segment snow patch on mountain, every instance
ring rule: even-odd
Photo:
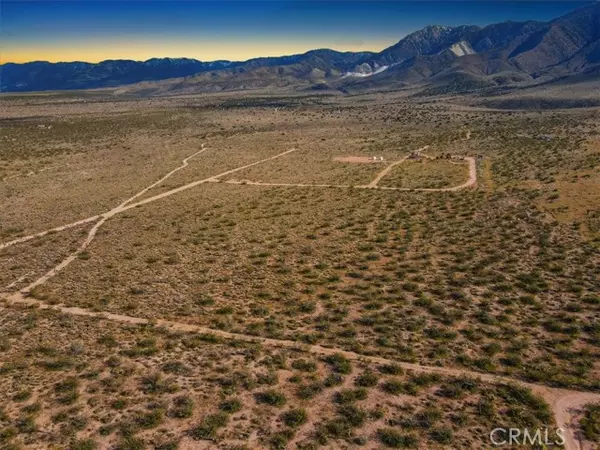
[[[456,43],[451,46],[450,46],[449,50],[457,56],[459,57],[476,53],[469,43],[463,40]]]
[[[388,69],[389,65],[384,65],[379,67],[374,70],[369,64],[363,63],[362,65],[358,66],[354,72],[348,72],[342,76],[342,78],[351,77],[368,77],[382,72]]]

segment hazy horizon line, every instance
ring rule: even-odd
[[[336,50],[330,47],[320,47],[316,48],[312,48],[303,52],[274,54],[255,56],[245,59],[229,59],[225,58],[219,59],[201,59],[185,56],[156,56],[144,59],[126,58],[109,58],[97,60],[58,60],[38,59],[23,61],[14,61],[0,62],[0,66],[8,64],[27,64],[41,62],[54,64],[67,63],[76,63],[97,64],[108,61],[122,61],[145,62],[155,59],[185,59],[192,60],[204,63],[219,62],[221,61],[235,63],[241,63],[256,59],[265,58],[273,58],[289,56],[302,55],[310,52],[322,50],[328,50],[340,53],[378,53],[388,47],[378,50]],[[387,47],[394,45],[394,42]]]

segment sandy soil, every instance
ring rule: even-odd
[[[528,388],[545,399],[551,405],[558,427],[565,431],[565,450],[586,450],[591,447],[582,445],[575,433],[576,429],[572,424],[574,416],[578,415],[582,407],[589,403],[600,401],[600,394],[591,392],[580,392],[569,390],[552,388],[501,376],[445,367],[435,367],[391,360],[380,357],[364,355],[349,351],[317,345],[306,345],[294,341],[275,339],[235,333],[189,324],[159,319],[151,321],[147,319],[118,314],[95,312],[81,308],[46,304],[37,300],[25,297],[20,291],[6,298],[10,303],[35,305],[41,308],[56,310],[66,314],[90,317],[95,317],[128,324],[152,324],[175,331],[211,334],[223,338],[259,343],[268,346],[296,349],[317,355],[326,356],[341,354],[350,360],[365,361],[376,364],[395,364],[406,370],[411,370],[418,373],[435,373],[448,376],[469,376],[484,382],[514,384]]]
[[[159,180],[128,199],[112,210],[101,215],[78,222],[90,221],[99,218],[79,248],[55,267],[21,291],[4,297],[9,303],[34,304],[42,308],[49,308],[73,315],[97,317],[130,324],[146,324],[151,322],[147,319],[123,315],[89,311],[85,309],[58,305],[49,305],[26,296],[34,288],[44,283],[77,258],[92,242],[99,228],[110,218],[124,211],[174,194],[206,182],[218,182],[219,178],[258,164],[283,156],[294,151],[294,148],[269,158],[204,179],[199,180],[138,202],[131,202],[187,165],[189,159],[206,150],[203,149],[184,159],[181,165]],[[600,394],[570,391],[554,389],[509,378],[452,368],[423,366],[409,363],[397,363],[404,368],[418,372],[435,373],[454,376],[469,375],[488,382],[514,383],[530,388],[541,395],[551,403],[558,425],[566,429],[566,449],[573,450],[582,448],[578,441],[570,424],[572,415],[585,404],[594,401],[600,401]],[[303,345],[293,341],[281,340],[234,333],[183,323],[159,319],[152,322],[157,325],[178,331],[189,331],[214,334],[220,337],[255,342],[276,347],[299,348],[304,351],[320,355],[332,355],[340,352],[349,359],[358,360],[367,360],[374,363],[392,364],[397,362],[378,357],[366,356],[352,352],[315,345]],[[429,189],[433,191],[453,191],[474,185],[476,181],[476,168],[474,158],[466,158],[469,163],[469,180],[460,186],[444,189]],[[405,158],[386,167],[366,188],[377,188],[377,184],[394,166],[403,162]],[[36,236],[32,235],[3,245],[13,245]],[[60,229],[66,229],[70,225],[65,225]],[[311,185],[297,185],[307,187]]]
[[[294,341],[268,338],[235,333],[178,322],[159,319],[151,321],[153,324],[177,331],[208,333],[224,338],[260,343],[267,346],[293,348],[319,355],[327,355],[342,354],[349,359],[365,361],[381,364],[397,364],[405,369],[420,372],[456,376],[468,375],[486,382],[517,384],[529,388],[543,396],[552,406],[558,426],[565,428],[566,434],[565,448],[569,450],[584,449],[575,435],[571,424],[573,416],[584,404],[600,400],[600,394],[559,389],[525,382],[516,379],[466,370],[443,367],[435,367],[396,361],[318,345],[304,345]],[[264,159],[186,184],[140,201],[133,202],[151,189],[188,165],[188,161],[206,150],[203,146],[202,149],[184,159],[182,164],[154,183],[143,189],[111,210],[101,214],[53,229],[59,231],[85,223],[97,221],[78,248],[59,264],[19,292],[3,296],[8,303],[29,304],[44,308],[53,309],[67,314],[100,318],[128,324],[150,324],[150,320],[133,316],[96,312],[81,308],[52,305],[27,297],[28,292],[49,280],[73,261],[88,247],[95,237],[98,230],[109,218],[128,210],[158,200],[208,182],[220,182],[220,178],[242,170],[283,156],[295,151],[294,148]],[[461,185],[448,188],[432,189],[407,189],[388,187],[379,187],[378,183],[394,166],[402,163],[406,157],[387,166],[367,185],[359,188],[394,190],[445,192],[459,190],[476,185],[477,179],[476,163],[474,158],[465,158],[469,165],[469,179]],[[309,187],[350,187],[337,185],[280,184],[258,183],[241,180],[238,184]],[[2,244],[1,249],[47,234],[49,230]],[[364,157],[347,157],[346,162],[366,163]]]

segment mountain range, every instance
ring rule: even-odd
[[[467,25],[452,27],[434,25],[415,32],[380,52],[338,52],[326,48],[288,56],[257,58],[242,62],[224,61],[205,62],[186,58],[156,58],[141,62],[128,60],[109,60],[98,63],[72,62],[59,63],[35,62],[21,64],[7,63],[0,66],[0,91],[8,92],[101,88],[122,86],[124,92],[155,94],[201,92],[281,87],[302,90],[336,90],[344,92],[393,89],[409,86],[422,86],[431,92],[460,92],[486,87],[540,82],[577,75],[600,77],[600,3],[594,3],[548,22],[504,22],[483,27]]]

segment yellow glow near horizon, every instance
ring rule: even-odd
[[[102,44],[96,42],[84,41],[64,43],[44,43],[32,45],[21,44],[17,47],[2,46],[0,57],[2,63],[11,62],[20,63],[34,61],[64,62],[75,61],[97,62],[109,59],[119,59],[146,60],[155,57],[185,57],[198,59],[203,61],[224,60],[241,61],[257,57],[290,55],[318,48],[329,48],[339,51],[379,51],[390,45],[390,41],[365,43],[355,42],[330,41],[308,42],[283,41],[271,42],[234,42],[230,41],[202,42],[168,42],[160,41],[150,42],[146,41],[122,42],[116,40]]]

